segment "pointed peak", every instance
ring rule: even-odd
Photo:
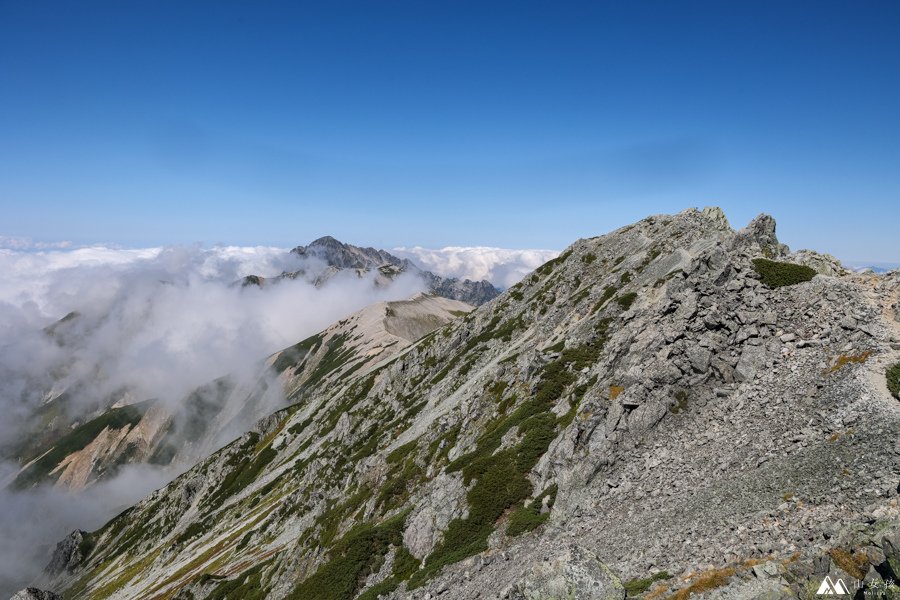
[[[309,247],[318,246],[344,246],[346,245],[330,235],[326,235],[316,239],[309,243]]]
[[[763,255],[769,258],[774,258],[785,255],[789,253],[789,248],[785,245],[780,243],[776,235],[776,220],[770,215],[765,213],[761,213],[739,232],[739,236],[756,244],[759,248]]]

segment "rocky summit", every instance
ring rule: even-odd
[[[900,574],[900,410],[890,370],[900,359],[900,272],[853,274],[829,257],[809,251],[793,254],[776,237],[774,219],[763,214],[736,232],[718,208],[651,217],[602,236],[578,241],[511,289],[395,351],[329,378],[305,378],[293,403],[94,532],[77,531],[60,543],[39,587],[68,598],[213,599],[432,599],[813,598],[824,584],[886,594]],[[315,373],[319,364],[342,360],[330,334],[272,359],[287,373]]]

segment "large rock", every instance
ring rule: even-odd
[[[820,253],[810,250],[800,250],[790,255],[793,262],[813,268],[817,273],[828,276],[835,276],[843,274],[845,270],[838,259],[831,255]]]
[[[433,549],[440,533],[445,530],[451,520],[461,516],[465,510],[460,508],[460,500],[465,496],[465,488],[460,477],[443,474],[436,477],[432,494],[423,499],[422,507],[409,517],[403,536],[404,543],[413,555],[420,559],[425,558]]]
[[[666,414],[667,407],[659,402],[654,400],[645,403],[638,407],[629,415],[628,424],[631,431],[639,433],[647,431],[657,424]]]
[[[892,535],[885,535],[882,540],[882,550],[885,556],[887,564],[891,572],[894,579],[900,581],[900,532],[896,532]]]
[[[766,363],[766,352],[764,346],[753,346],[749,345],[745,346],[737,365],[735,369],[735,375],[739,381],[749,381],[753,380],[757,373]]]
[[[738,232],[737,239],[738,243],[749,243],[758,247],[760,252],[765,256],[769,258],[776,258],[785,255],[789,252],[789,248],[785,245],[779,242],[776,235],[776,223],[773,217],[764,213],[759,215],[748,224],[748,226]]]
[[[82,551],[82,543],[87,532],[79,530],[75,530],[57,544],[50,561],[45,570],[49,575],[57,575],[73,568],[80,564],[84,558]]]
[[[573,544],[555,556],[532,566],[523,579],[504,595],[507,600],[553,600],[574,598],[580,600],[622,600],[626,595],[623,585],[617,576],[591,553]]]
[[[29,587],[18,592],[13,596],[12,596],[10,600],[62,600],[62,597],[52,592],[42,590],[33,587]]]

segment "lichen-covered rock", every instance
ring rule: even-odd
[[[573,544],[548,559],[531,566],[524,578],[513,586],[504,596],[504,600],[560,600],[567,599],[592,600],[622,600],[626,594],[621,582],[610,569],[595,556],[582,548]]]

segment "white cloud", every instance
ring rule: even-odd
[[[100,247],[44,252],[0,250],[0,339],[11,341],[0,345],[0,367],[7,372],[24,370],[36,374],[53,370],[64,360],[73,377],[101,368],[104,391],[122,386],[133,388],[140,397],[177,401],[195,387],[224,374],[243,369],[275,351],[311,335],[335,321],[377,300],[406,298],[423,289],[423,283],[413,276],[402,277],[386,288],[377,288],[373,278],[335,277],[320,289],[301,279],[288,279],[264,288],[235,286],[245,274],[272,276],[298,268],[303,260],[284,249],[267,247],[221,247],[206,249],[197,246],[129,250]],[[40,330],[73,310],[81,313],[74,341],[60,352]],[[319,266],[306,261],[307,269]]]
[[[508,288],[522,279],[526,275],[545,262],[559,255],[559,251],[527,249],[523,250],[488,247],[446,247],[439,249],[429,249],[416,246],[395,248],[392,252],[401,257],[408,258],[423,268],[442,276],[481,280],[485,279],[501,288]]]

